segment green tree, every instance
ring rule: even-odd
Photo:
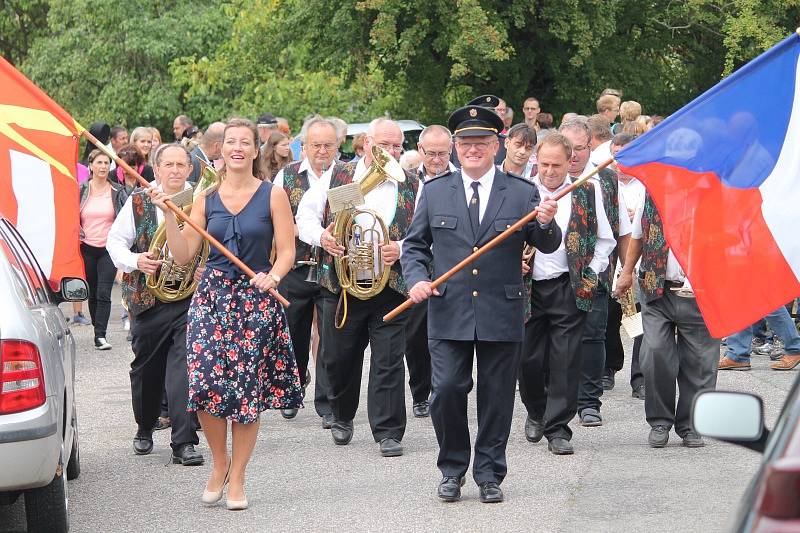
[[[47,22],[46,18],[49,7],[49,2],[41,0],[0,0],[0,51],[5,59],[15,65],[25,58],[31,45],[35,39],[46,34]]]
[[[224,2],[185,2],[178,0],[163,0],[156,2],[137,0],[118,2],[111,0],[53,0],[48,15],[48,36],[37,40],[20,69],[85,126],[94,121],[123,124],[129,127],[144,125],[156,126],[163,132],[170,132],[173,116],[189,110],[181,89],[174,84],[169,68],[170,62],[200,49],[212,49],[229,38],[228,4]]]

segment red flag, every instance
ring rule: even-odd
[[[3,58],[0,57],[0,122],[0,212],[14,224],[26,240],[53,287],[57,287],[62,277],[85,277],[79,246],[79,210],[77,172],[78,147],[81,128],[62,108]]]

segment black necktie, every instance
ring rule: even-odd
[[[479,219],[480,199],[478,191],[479,182],[473,182],[471,186],[473,190],[473,194],[468,206],[471,224],[474,232],[476,235],[480,224]]]

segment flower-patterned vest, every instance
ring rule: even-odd
[[[571,212],[564,238],[571,284],[574,292],[578,309],[585,311],[591,311],[597,280],[587,268],[592,259],[597,239],[597,217],[595,201],[594,184],[587,182],[573,190],[571,194]],[[525,311],[525,323],[531,318],[532,270],[522,279],[527,293]]]
[[[665,276],[669,249],[664,235],[662,219],[648,192],[645,197],[641,219],[642,231],[642,253],[639,271],[639,281],[641,290],[644,296],[644,301],[648,303],[664,295]]]
[[[296,216],[297,209],[304,193],[309,189],[310,185],[309,179],[306,171],[301,172],[299,171],[302,161],[292,163],[284,168],[283,181],[283,187],[289,198],[293,217]],[[296,239],[295,267],[299,261],[308,261],[312,259],[312,246],[302,241],[297,236]]]
[[[388,227],[389,239],[393,241],[403,240],[410,228],[415,206],[415,200],[418,188],[418,183],[414,176],[409,174],[404,182],[397,185],[397,205],[394,219]],[[329,253],[323,251],[322,254],[319,284],[333,293],[339,293],[341,289],[335,269],[333,258]],[[333,170],[330,183],[330,189],[353,182],[355,163],[337,163]],[[399,260],[392,267],[389,275],[388,286],[405,296],[409,293],[402,273]],[[334,220],[335,216],[330,211],[327,202],[323,219],[323,227],[330,225]]]
[[[151,240],[156,231],[158,224],[156,213],[156,209],[143,189],[137,189],[131,194],[132,210],[134,219],[135,237],[131,251],[138,253],[147,252],[150,246]],[[153,307],[157,300],[146,287],[145,274],[137,269],[132,272],[123,274],[122,283],[122,297],[130,314],[135,316]]]
[[[605,168],[598,173],[601,187],[604,209],[612,231],[615,241],[619,242],[619,191],[616,173],[612,170]],[[609,265],[600,277],[600,281],[610,293],[613,282],[613,277],[616,267],[620,246],[616,245],[609,258]]]

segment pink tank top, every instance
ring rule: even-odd
[[[81,226],[84,232],[84,237],[83,242],[91,246],[98,247],[106,247],[107,237],[115,218],[114,208],[112,203],[111,188],[104,195],[95,196],[90,194],[81,210],[80,216]]]

